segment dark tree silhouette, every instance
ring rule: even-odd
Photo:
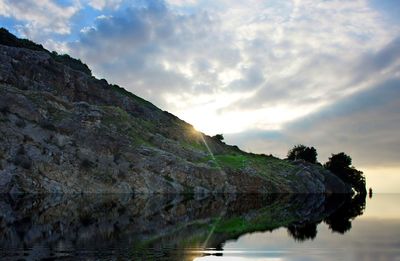
[[[339,195],[333,196],[327,200],[332,201],[340,202],[344,199],[341,197],[345,197],[342,205],[335,212],[330,215],[324,220],[325,222],[333,232],[337,232],[343,234],[352,228],[352,223],[350,221],[363,214],[365,208],[365,204],[366,194],[357,194],[353,197],[350,195]]]
[[[216,134],[216,135],[212,137],[212,138],[216,139],[220,141],[223,141],[224,139],[223,134]]]
[[[312,163],[316,163],[317,161],[317,154],[318,156],[316,149],[313,147],[307,147],[304,145],[300,144],[295,146],[290,150],[289,151],[287,157],[290,160],[294,160],[301,159],[308,162]]]
[[[366,194],[366,190],[365,177],[363,176],[363,172],[358,170],[351,166],[352,162],[351,157],[347,155],[343,152],[337,154],[333,154],[325,164],[325,168],[326,168],[336,175],[346,183],[351,185],[353,189],[359,193]]]
[[[294,224],[290,225],[287,229],[289,235],[295,239],[297,241],[302,241],[311,240],[315,238],[317,234],[317,223],[307,223],[303,224]]]

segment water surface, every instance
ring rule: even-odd
[[[153,196],[117,194],[101,195],[56,195],[29,195],[17,196],[1,195],[0,204],[0,258],[8,260],[37,260],[41,259],[84,260],[263,260],[400,260],[400,222],[399,195],[375,195],[371,198],[357,197],[314,195],[214,195],[204,196],[182,195],[157,195]]]

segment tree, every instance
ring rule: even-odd
[[[351,221],[358,216],[362,215],[365,209],[365,204],[366,194],[358,194],[354,196],[348,195],[332,195],[326,200],[329,202],[335,202],[334,206],[340,205],[340,207],[334,211],[334,212],[324,219],[325,222],[333,232],[337,232],[342,234],[346,232],[351,229],[352,225]]]
[[[313,147],[307,147],[304,145],[300,144],[295,146],[290,150],[289,151],[287,157],[290,160],[294,160],[301,159],[308,162],[315,164],[317,161],[317,154],[318,156],[316,149]]]
[[[223,141],[224,139],[223,134],[215,134],[217,135],[213,136],[213,138],[219,140],[219,141]]]
[[[351,185],[353,189],[359,193],[366,194],[366,189],[365,185],[366,185],[365,177],[363,176],[363,172],[358,170],[351,165],[352,161],[351,157],[343,152],[337,154],[333,154],[325,164],[325,167],[337,176],[344,182]]]
[[[293,237],[296,241],[303,241],[311,239],[311,240],[315,238],[317,234],[317,224],[315,223],[306,223],[302,224],[292,224],[288,226],[287,230],[289,235]]]

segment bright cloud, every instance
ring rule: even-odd
[[[17,1],[7,0],[0,0],[0,15],[6,17],[14,18],[18,21],[17,26],[21,34],[27,37],[31,37],[39,33],[44,34],[51,32],[59,34],[67,34],[71,33],[69,24],[71,17],[79,11],[80,7],[79,2],[74,2],[69,5],[62,5],[58,4],[54,1],[46,0],[37,1],[31,0],[21,0]]]
[[[266,129],[280,129],[284,123],[321,108],[369,86],[368,80],[378,75],[362,75],[363,81],[354,78],[362,72],[355,70],[366,54],[379,50],[392,40],[397,27],[384,23],[377,12],[364,1],[324,1],[317,4],[313,1],[273,2],[251,1],[245,3],[237,2],[220,2],[203,5],[201,1],[189,3],[198,11],[183,12],[181,8],[182,4],[176,9],[160,1],[152,1],[146,5],[134,6],[116,13],[113,17],[95,22],[91,30],[82,31],[80,40],[71,46],[71,50],[90,63],[98,74],[122,85],[182,117],[204,109],[204,104],[193,102],[201,95],[206,95],[215,119],[213,124],[202,123],[198,128],[208,125],[214,125],[202,130],[218,129],[222,132],[240,131],[262,126]],[[228,123],[232,112],[245,118],[239,128]],[[204,122],[200,116],[192,116],[191,123]],[[186,106],[176,106],[183,99],[187,100]],[[241,99],[232,99],[225,96],[241,96]],[[243,95],[250,92],[254,95]]]
[[[99,10],[103,10],[104,8],[108,8],[117,9],[120,5],[122,1],[123,0],[89,0],[89,5],[94,8]]]

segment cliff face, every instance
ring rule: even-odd
[[[333,192],[345,193],[350,191],[341,181],[329,172],[315,165],[295,164],[269,156],[244,153],[235,146],[230,146],[197,131],[189,124],[119,87],[93,77],[87,66],[72,58],[51,53],[28,41],[21,45],[18,39],[2,29],[0,40],[0,192],[137,192],[141,193],[206,192],[293,192],[310,193]]]

